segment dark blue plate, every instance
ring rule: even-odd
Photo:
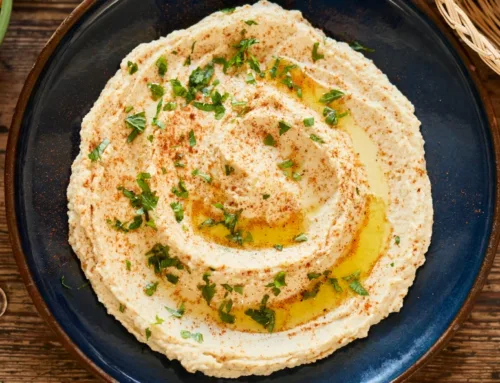
[[[426,263],[419,271],[402,310],[372,328],[368,337],[357,341],[316,363],[279,372],[267,377],[253,377],[240,380],[255,382],[384,382],[409,376],[432,354],[439,349],[463,320],[491,264],[498,237],[494,224],[499,216],[495,209],[497,174],[496,162],[498,137],[487,120],[493,119],[455,47],[419,9],[402,0],[315,0],[277,1],[289,9],[299,9],[312,24],[338,40],[355,39],[376,50],[367,54],[400,90],[414,103],[426,143],[426,154],[435,210],[434,232]],[[9,142],[6,175],[8,217],[14,250],[25,281],[38,309],[67,346],[95,373],[107,380],[114,378],[122,382],[198,382],[204,375],[187,373],[178,362],[171,361],[140,343],[106,312],[90,288],[67,290],[60,284],[62,274],[67,284],[76,287],[86,282],[68,242],[66,190],[70,174],[70,166],[78,151],[80,123],[125,55],[139,43],[148,42],[175,30],[188,27],[216,10],[236,5],[229,1],[154,0],[88,1],[83,3],[61,27],[42,53],[23,90],[14,119]]]

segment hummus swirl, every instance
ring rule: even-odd
[[[138,339],[169,358],[179,360],[186,369],[220,377],[269,374],[280,369],[314,361],[367,334],[369,328],[394,311],[398,311],[429,246],[433,213],[429,179],[426,172],[422,137],[413,106],[366,57],[311,26],[300,14],[265,1],[213,14],[186,30],[176,31],[154,42],[139,45],[125,58],[82,123],[80,153],[74,162],[68,191],[70,242],[101,303]]]

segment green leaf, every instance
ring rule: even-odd
[[[190,74],[188,83],[189,87],[198,90],[202,89],[204,87],[208,86],[211,79],[214,73],[214,69],[212,64],[210,63],[203,68],[199,67],[197,68]]]
[[[129,225],[128,230],[135,230],[139,228],[142,224],[143,220],[141,215],[138,215],[134,216],[133,222]]]
[[[132,129],[132,133],[128,136],[127,141],[129,143],[133,141],[137,136],[137,135],[142,133],[145,129],[146,125],[146,121],[145,112],[142,112],[129,116],[125,119],[126,126],[131,129]]]
[[[338,120],[337,111],[329,107],[325,107],[323,111],[323,116],[325,116],[326,117],[325,122],[330,125],[336,125],[338,124]]]
[[[203,103],[195,101],[194,103],[193,101],[193,106],[200,110],[207,112],[211,112],[215,111],[215,104]]]
[[[62,286],[67,289],[72,290],[73,288],[66,284],[65,280],[65,276],[63,275],[60,280]]]
[[[148,328],[145,329],[146,340],[148,341],[152,334],[150,329]]]
[[[288,159],[278,164],[278,167],[282,168],[280,169],[285,169],[290,168],[294,166],[294,162],[292,160]]]
[[[351,274],[344,277],[342,277],[342,279],[348,282],[354,280],[359,280],[361,272],[359,269]]]
[[[318,102],[320,102],[324,104],[329,104],[329,103],[338,99],[339,99],[344,96],[344,93],[341,91],[336,89],[332,89],[332,90],[322,95]]]
[[[302,296],[304,300],[311,299],[316,297],[319,291],[322,284],[322,282],[320,281],[316,283],[311,290],[307,290],[302,293]]]
[[[247,60],[247,62],[251,69],[255,71],[257,73],[261,73],[260,65],[258,61],[253,55],[249,55],[249,57]]]
[[[124,313],[126,308],[126,306],[121,303],[119,305],[119,311],[122,313]]]
[[[184,303],[183,301],[177,309],[173,309],[166,306],[165,307],[168,312],[173,316],[177,318],[180,318],[184,315],[185,311]]]
[[[264,200],[268,200],[266,199],[270,198],[271,195],[269,194],[263,194],[262,196]]]
[[[173,92],[175,96],[184,97],[188,94],[187,89],[184,87],[182,85],[178,79],[171,79],[170,82],[172,86]]]
[[[158,69],[158,74],[162,77],[164,77],[168,69],[168,63],[165,57],[163,56],[161,56],[157,59],[156,64],[156,65]]]
[[[188,198],[189,193],[182,178],[180,178],[177,186],[172,187],[172,191],[177,197],[186,199],[187,198]]]
[[[202,172],[198,169],[196,169],[192,171],[192,175],[194,176],[198,176],[204,180],[205,182],[210,183],[212,182],[212,177],[208,174]]]
[[[125,112],[128,113],[134,109],[134,107],[132,106],[128,106],[125,108]]]
[[[311,118],[305,118],[303,121],[305,127],[312,127],[314,124],[314,117],[309,117]]]
[[[270,134],[266,134],[268,135],[264,138],[264,144],[267,146],[275,146],[276,144],[274,137]]]
[[[291,126],[287,124],[287,123],[283,121],[279,121],[279,134],[280,136],[284,134],[289,130],[291,129]]]
[[[356,279],[349,283],[349,288],[357,294],[360,295],[364,296],[368,296],[369,294],[367,290],[361,285],[360,281]]]
[[[232,174],[233,172],[234,174],[235,168],[227,164],[225,166],[225,175],[228,176]]]
[[[243,294],[243,290],[244,286],[242,285],[236,285],[232,288],[234,288],[234,291],[240,294]]]
[[[178,257],[171,257],[169,254],[169,247],[157,243],[146,254],[148,267],[153,266],[154,272],[161,275],[164,272],[171,267],[176,269],[181,270],[185,269],[185,265],[180,261]]]
[[[229,300],[225,301],[227,300],[222,301],[222,302],[218,309],[219,319],[220,317],[221,321],[226,323],[233,324],[235,321],[235,316],[231,314],[230,313],[230,312],[232,308],[233,302],[230,298]]]
[[[164,111],[172,111],[176,109],[177,107],[177,103],[175,102],[169,102],[165,104],[163,108]]]
[[[199,343],[203,343],[203,335],[200,333],[192,333],[189,331],[185,330],[181,330],[180,334],[183,339],[192,339]]]
[[[269,295],[266,294],[263,298],[259,310],[253,309],[246,309],[245,314],[261,325],[270,332],[274,331],[275,321],[275,314],[274,310],[270,309],[266,306]]]
[[[396,245],[399,245],[400,243],[400,237],[399,236],[395,236],[395,241]]]
[[[138,71],[138,66],[137,64],[130,61],[128,61],[127,64],[128,69],[130,76]]]
[[[203,278],[205,285],[200,285],[196,286],[201,290],[202,296],[205,300],[209,306],[215,294],[216,290],[216,284],[211,282],[209,278],[210,277],[210,273],[206,272],[208,273],[204,273]]]
[[[199,225],[199,227],[200,229],[204,227],[212,227],[218,224],[214,219],[210,218],[208,218]]]
[[[126,270],[129,271],[131,270],[131,262],[128,260],[125,261],[126,266]]]
[[[340,293],[344,291],[343,290],[338,281],[336,278],[330,278],[328,279],[330,283],[333,287],[335,291]]]
[[[276,58],[275,62],[272,68],[269,70],[271,78],[275,79],[277,75],[277,71],[279,67],[280,62],[280,58]]]
[[[302,233],[298,235],[292,239],[296,242],[304,242],[308,240],[307,236],[303,233]]]
[[[162,325],[160,324],[164,323],[164,319],[163,319],[157,315],[155,317],[155,323],[154,321],[153,325]]]
[[[153,100],[157,101],[159,99],[164,95],[164,87],[157,83],[148,83],[147,86],[150,89]]]
[[[183,66],[187,66],[191,65],[191,55],[188,55],[185,60],[183,64]]]
[[[281,251],[283,250],[283,245],[279,244],[277,244],[273,246],[276,250]]]
[[[192,147],[194,147],[196,144],[197,143],[196,140],[194,133],[194,131],[192,130],[190,130],[189,135],[189,145]]]
[[[88,158],[93,162],[100,160],[102,155],[107,147],[110,143],[109,139],[105,138],[100,144],[89,153]]]
[[[234,6],[233,8],[225,8],[220,10],[220,12],[227,14],[232,14],[235,10]]]
[[[311,134],[310,137],[311,140],[318,143],[323,144],[326,142],[320,137],[314,134]]]
[[[252,73],[248,73],[246,77],[245,82],[249,84],[255,84],[257,83]]]
[[[307,273],[307,276],[309,280],[313,280],[319,278],[323,274],[315,272],[310,272],[312,273]]]
[[[151,296],[157,291],[157,289],[159,282],[150,282],[152,283],[148,283],[144,289],[146,295]]]
[[[250,20],[245,20],[245,23],[250,26],[253,25],[258,25],[258,23],[253,20],[249,19]]]
[[[183,220],[184,216],[184,212],[182,204],[179,202],[172,202],[170,205],[174,213],[175,218],[177,222],[181,222]]]
[[[376,50],[369,48],[368,48],[364,46],[357,41],[353,41],[349,43],[349,46],[356,51],[360,51],[373,52]]]
[[[179,277],[173,274],[167,273],[165,276],[168,281],[169,282],[175,285],[178,282],[179,278]]]
[[[324,59],[324,55],[318,52],[319,42],[317,42],[313,44],[312,53],[312,58],[314,62],[315,62],[321,59]]]

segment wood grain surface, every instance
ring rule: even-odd
[[[16,102],[24,81],[38,54],[58,25],[79,3],[75,0],[60,1],[56,0],[15,0],[11,23],[4,42],[0,49],[0,164],[1,168],[0,189],[0,284],[9,298],[9,306],[4,316],[0,318],[0,383],[37,382],[49,383],[56,382],[97,382],[94,378],[68,354],[39,316],[23,284],[13,257],[8,237],[5,214],[3,171],[8,131]],[[411,378],[410,382],[444,382],[449,383],[472,382],[500,382],[500,258],[498,256],[484,288],[477,300],[470,317],[442,352]],[[472,52],[468,51],[477,72],[485,85],[493,103],[496,115],[500,117],[500,78],[487,68]]]

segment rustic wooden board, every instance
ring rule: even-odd
[[[97,381],[67,353],[39,316],[23,284],[13,257],[8,237],[5,215],[3,174],[5,151],[9,127],[16,102],[24,81],[40,50],[58,25],[78,4],[78,0],[23,0],[15,0],[11,24],[4,42],[0,49],[0,168],[2,175],[0,180],[0,284],[10,300],[6,314],[0,318],[0,382],[11,383],[38,382],[48,383],[63,382],[93,382]],[[500,382],[500,257],[497,257],[487,282],[475,305],[470,317],[444,350],[412,378],[410,382],[444,382],[448,383],[473,382]],[[476,70],[486,87],[493,103],[496,115],[500,117],[500,78],[485,66],[472,52],[468,51]]]

